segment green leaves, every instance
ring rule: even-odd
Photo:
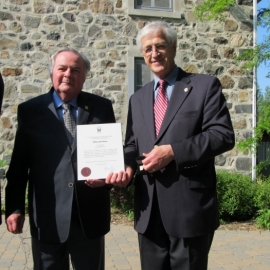
[[[223,13],[229,9],[229,7],[235,4],[235,0],[205,0],[203,4],[196,7],[194,13],[197,18],[202,21],[206,20],[207,21],[214,20],[219,21],[223,21],[225,17]]]
[[[249,176],[238,173],[231,172],[220,170],[217,173],[217,187],[218,201],[221,220],[226,221],[244,220],[252,218],[255,218],[257,225],[261,228],[270,229],[270,178],[261,179],[257,179],[254,183]]]
[[[201,21],[208,21],[212,20],[217,21],[224,21],[226,17],[225,12],[230,10],[230,6],[236,6],[236,0],[205,0],[202,4],[195,7],[194,13],[197,18]],[[263,63],[266,65],[270,59],[270,39],[269,35],[266,35],[263,42],[252,48],[245,49],[237,59],[237,60],[242,61],[241,66],[245,69],[252,69],[258,66]],[[258,10],[257,21],[257,25],[266,29],[266,33],[270,31],[270,4],[269,7]],[[270,72],[269,72],[267,77],[270,77]]]
[[[255,206],[252,202],[255,192],[255,184],[252,182],[250,177],[245,175],[236,173],[232,173],[225,171],[217,171],[217,188],[218,200],[220,215],[222,219],[227,221],[232,220],[243,220],[251,218],[255,214],[256,210]]]
[[[257,124],[253,131],[253,137],[251,137],[238,143],[236,147],[242,151],[244,152],[244,151],[248,150],[252,152],[256,152],[258,144],[259,145],[262,141],[264,133],[265,134],[270,134],[270,87],[268,87],[263,94],[260,90],[258,94],[257,107],[258,119]],[[258,166],[258,173],[262,168],[259,167],[263,167],[267,166],[264,164],[262,164]],[[267,160],[268,165],[270,164]]]
[[[259,228],[266,229],[270,230],[270,209],[262,209],[258,211],[258,215],[256,219],[256,223],[258,224]]]
[[[0,168],[4,167],[6,165],[6,161],[4,160],[0,160]]]

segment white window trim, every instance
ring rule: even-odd
[[[133,1],[129,0],[128,3],[128,14],[131,15],[138,16],[142,16],[162,18],[174,18],[181,19],[180,4],[181,1],[177,0],[173,0],[173,11],[169,11],[145,9],[135,9],[134,7],[135,5],[134,0]]]
[[[161,7],[149,6],[144,6],[143,8],[137,7],[139,9],[153,10],[156,11],[156,10],[161,11],[172,12],[173,10],[173,0],[167,0],[170,2],[171,6],[168,8]],[[155,0],[151,0],[151,5],[153,5]],[[134,0],[134,2],[137,2],[137,0]]]
[[[142,55],[140,51],[136,46],[131,46],[128,52],[128,89],[128,97],[130,97],[135,91],[134,83],[135,81],[135,58],[138,57],[142,57]]]

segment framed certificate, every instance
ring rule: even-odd
[[[77,125],[77,142],[78,180],[95,179],[105,179],[110,172],[117,172],[125,170],[123,152],[123,148],[121,127],[121,123],[114,123],[112,124],[97,124],[81,125]]]

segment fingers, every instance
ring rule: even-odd
[[[98,188],[104,186],[106,184],[104,180],[102,179],[87,179],[85,182],[86,185],[92,188]]]
[[[117,186],[124,186],[124,184],[126,180],[126,173],[122,171],[121,171],[117,173],[113,173],[111,172],[106,179],[106,183],[109,184],[111,184]]]
[[[121,171],[117,173],[112,173],[112,172],[107,176],[106,181],[107,184],[111,184],[115,186],[123,187],[127,186],[131,179],[130,176],[130,170],[128,173],[123,171]]]
[[[23,229],[24,221],[25,220],[24,215],[18,214],[13,214],[9,216],[6,221],[8,231],[15,234],[22,233]]]
[[[163,168],[171,162],[174,158],[174,153],[173,153],[171,145],[163,145],[158,147],[154,147],[148,154],[143,154],[146,158],[142,160],[144,170],[150,172],[148,173],[153,173]]]

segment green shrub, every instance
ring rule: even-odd
[[[254,205],[259,209],[270,209],[270,180],[268,179],[262,182],[257,181],[256,189],[255,194],[254,201]]]
[[[259,228],[266,229],[270,229],[270,209],[263,209],[259,210],[257,214],[259,215],[256,218],[256,222],[259,227]]]
[[[133,219],[134,214],[133,213],[133,206],[134,198],[133,200],[134,187],[135,186],[131,185],[127,188],[115,187],[111,190],[111,207],[116,208],[123,212],[123,213],[127,214],[130,219]]]
[[[241,174],[237,173],[233,173],[226,171],[217,171],[217,186],[218,202],[221,220],[222,219],[226,221],[235,220],[244,220],[252,218],[255,214],[257,209],[254,204],[254,199],[256,188],[256,184],[252,182],[251,177]]]

